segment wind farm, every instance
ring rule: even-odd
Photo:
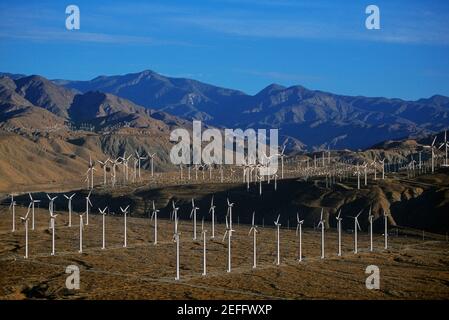
[[[49,2],[4,4],[1,11],[0,90],[0,300],[118,300],[137,299],[160,300],[300,300],[305,299],[392,300],[449,299],[449,97],[447,51],[447,6],[444,1],[408,2],[406,11],[384,1],[366,7],[356,2],[306,4],[300,1],[214,1],[203,3],[155,0],[150,4],[114,1],[105,5],[81,1],[64,8]],[[426,20],[411,12],[426,12]],[[390,23],[379,23],[384,16]]]

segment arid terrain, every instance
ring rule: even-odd
[[[287,224],[284,217],[281,232],[281,266],[275,266],[276,248],[276,233],[270,214],[262,222],[260,216],[256,216],[256,223],[259,227],[258,239],[258,268],[252,270],[252,236],[248,235],[249,225],[243,223],[251,213],[244,217],[241,208],[245,202],[236,194],[230,193],[236,203],[232,244],[232,273],[226,273],[227,242],[223,242],[225,208],[222,197],[218,197],[216,239],[210,240],[211,226],[206,204],[200,206],[200,217],[206,215],[208,276],[202,276],[202,241],[192,241],[193,226],[189,216],[188,199],[192,194],[201,199],[201,187],[190,186],[163,188],[166,194],[157,201],[159,207],[173,199],[173,189],[177,189],[176,199],[180,205],[181,224],[180,267],[181,281],[175,281],[175,244],[172,240],[174,224],[168,217],[168,211],[160,211],[158,245],[153,244],[154,222],[146,217],[128,216],[128,248],[123,248],[124,217],[118,214],[118,204],[124,205],[140,192],[135,190],[132,196],[119,195],[124,189],[107,199],[100,197],[94,198],[88,226],[84,227],[83,254],[79,254],[79,216],[74,212],[71,229],[67,226],[68,214],[61,204],[56,204],[56,256],[51,256],[51,232],[49,228],[49,217],[45,201],[36,212],[36,229],[29,232],[29,259],[23,259],[25,239],[24,226],[18,218],[26,213],[26,207],[16,206],[16,233],[11,233],[11,214],[6,205],[0,208],[0,299],[42,298],[47,299],[449,299],[449,243],[444,235],[408,231],[390,224],[389,248],[384,250],[384,237],[380,231],[374,234],[374,252],[369,252],[369,239],[366,223],[361,221],[362,229],[359,233],[359,253],[354,255],[353,219],[344,216],[343,257],[337,257],[337,233],[334,226],[325,230],[325,260],[320,259],[320,232],[309,227],[303,229],[303,262],[298,262],[298,239],[295,234],[296,224],[294,214]],[[77,265],[80,269],[80,290],[68,290],[65,286],[67,265]],[[380,268],[380,290],[367,290],[365,268],[374,264]],[[101,249],[102,220],[98,213],[98,207],[110,206],[111,212],[106,217],[106,250]],[[141,191],[150,198],[163,194],[160,189]],[[197,239],[201,239],[201,222],[199,217]],[[226,188],[217,184],[214,191]],[[134,204],[135,211],[143,209]],[[212,186],[203,184],[209,191]],[[331,216],[331,225],[336,224]]]

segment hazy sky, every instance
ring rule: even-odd
[[[351,95],[382,96],[415,99],[436,94],[449,95],[449,1],[413,1],[334,1],[255,0],[163,1],[22,1],[16,3],[0,0],[0,71],[30,74],[40,74],[49,78],[89,79],[99,75],[122,74],[150,69],[165,75],[192,78],[209,83],[237,89],[253,94],[271,83],[278,83],[287,86],[299,84],[309,88]],[[65,27],[65,7],[70,4],[78,5],[81,12],[81,30],[68,31]],[[366,30],[365,25],[365,7],[371,3],[379,6],[381,14],[381,30]]]

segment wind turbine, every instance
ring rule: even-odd
[[[196,222],[197,211],[199,208],[195,206],[194,200],[192,197],[192,209],[190,214],[190,218],[194,217],[193,218],[193,240],[197,240]]]
[[[72,223],[71,222],[72,218],[71,220],[72,212],[72,200],[75,195],[75,193],[73,193],[70,197],[64,194],[64,197],[68,200],[68,204],[69,218],[68,226],[71,227]]]
[[[175,280],[180,280],[179,267],[179,252],[180,238],[180,234],[178,231],[178,226],[177,209],[179,208],[176,208],[175,213],[175,231],[174,233],[173,240],[176,244],[176,275]],[[174,202],[173,205],[174,207]]]
[[[148,154],[149,158],[150,158],[151,170],[151,175],[153,178],[154,174],[154,158],[156,154],[157,153],[152,153],[154,154]]]
[[[28,257],[28,224],[30,209],[32,205],[32,203],[30,203],[28,207],[27,213],[26,213],[25,217],[20,217],[22,222],[25,223],[25,254],[24,258],[27,259]]]
[[[89,207],[92,206],[93,208],[92,202],[91,204],[90,198],[92,191],[91,189],[88,195],[85,199],[86,199],[86,225],[90,224],[89,223]]]
[[[317,226],[318,227],[322,226],[321,227],[321,259],[324,259],[325,257],[324,236],[324,230],[325,226],[324,224],[325,220],[323,220],[323,216],[324,210],[322,207],[320,218],[320,220]]]
[[[235,230],[232,229],[232,225],[231,221],[232,221],[229,215],[226,215],[226,230],[224,234],[223,241],[223,243],[226,238],[227,235],[228,241],[228,263],[227,272],[230,273],[232,268],[231,267],[231,240],[232,234]]]
[[[357,175],[357,188],[360,189],[360,177],[361,173],[358,163],[356,166],[356,172],[355,170],[354,175]]]
[[[365,163],[362,165],[364,169],[364,185],[367,186],[367,167],[368,165],[369,164]]]
[[[121,206],[120,209],[122,212],[124,216],[124,243],[123,247],[126,248],[127,246],[127,215],[129,207],[129,205],[123,209]]]
[[[136,157],[138,164],[138,175],[140,180],[141,178],[141,160],[145,160],[149,158],[145,157],[144,157],[139,154],[137,150],[136,153]]]
[[[11,194],[11,201],[9,209],[10,208],[12,212],[12,232],[15,232],[15,210],[16,202],[14,200],[14,194]]]
[[[425,148],[430,148],[431,150],[431,165],[432,173],[434,173],[434,166],[435,160],[434,162],[435,154],[435,144],[437,137],[436,135],[431,145],[429,146],[425,146]]]
[[[256,240],[258,231],[258,227],[255,224],[255,212],[253,212],[252,219],[252,224],[248,235],[251,235],[251,231],[253,234],[253,264],[252,268],[255,269],[257,265],[257,251]]]
[[[336,218],[337,222],[338,236],[338,256],[341,256],[341,220],[342,222],[341,213],[341,209],[340,209],[338,214]]]
[[[229,221],[230,229],[232,229],[232,209],[234,205],[234,203],[231,203],[229,200],[229,198],[227,198],[227,202],[228,208],[227,215],[229,215]]]
[[[98,161],[102,167],[103,168],[104,178],[103,184],[106,185],[107,183],[107,164],[110,160],[110,158],[108,158],[108,159],[103,162],[103,161],[98,160]]]
[[[358,221],[358,217],[359,217],[363,210],[362,210],[354,217],[354,253],[356,254],[358,253],[358,249],[357,240],[358,240],[357,231],[360,230],[361,232],[361,228]]]
[[[211,239],[214,239],[215,237],[215,210],[216,206],[214,206],[214,196],[212,196],[210,210],[209,208],[209,213],[211,213],[212,225],[212,230]]]
[[[47,196],[49,200],[49,209],[50,215],[52,215],[54,211],[54,201],[56,200],[57,196],[56,196],[52,198],[47,194]]]
[[[280,156],[281,160],[281,177],[283,180],[284,176],[284,159],[285,155],[284,153],[286,146],[287,145],[284,145],[282,150],[280,154],[277,155]]]
[[[439,148],[437,149],[441,149],[444,145],[445,149],[445,162],[443,166],[448,166],[448,151],[449,141],[447,139],[447,131],[445,131],[444,140],[444,142],[440,144]]]
[[[382,180],[386,179],[385,178],[385,158],[383,158],[383,159],[379,161],[382,165]]]
[[[385,244],[384,245],[384,249],[388,249],[388,216],[390,216],[390,214],[388,214],[384,211],[383,210],[384,220],[384,240]]]
[[[103,210],[99,208],[99,211],[102,216],[102,249],[105,249],[105,221],[106,211],[108,208],[109,207],[105,207]]]
[[[158,232],[157,225],[157,215],[159,211],[159,210],[156,209],[154,199],[152,202],[152,214],[150,219],[151,221],[154,217],[155,224],[154,222],[154,245],[158,244],[157,243],[157,230]]]
[[[207,231],[204,227],[204,218],[203,216],[201,227],[201,231],[203,239],[203,271],[202,275],[205,276],[206,276],[207,272],[206,257],[206,235]]]
[[[373,249],[373,221],[374,215],[372,215],[372,209],[370,206],[368,217],[369,222],[370,226],[370,250],[372,253]]]
[[[79,214],[80,219],[80,223],[79,227],[80,227],[79,233],[80,237],[79,249],[79,253],[82,253],[83,245],[83,233],[84,225],[83,216],[87,213],[81,213],[83,214]]]
[[[51,255],[54,256],[55,254],[55,220],[57,216],[57,214],[53,214],[53,207],[52,210],[50,212],[50,225],[52,232],[52,251]],[[56,198],[55,196],[52,201]]]
[[[280,265],[280,228],[281,224],[279,223],[280,215],[281,214],[279,214],[276,221],[274,221],[274,223],[277,229],[277,252],[276,265]]]
[[[297,212],[297,221],[296,236],[299,236],[299,262],[303,261],[302,260],[302,226],[304,222],[304,220],[300,220],[299,215]]]
[[[92,159],[90,155],[89,158],[90,156],[89,163],[89,167],[87,172],[89,173],[90,171],[90,176],[91,176],[90,180],[91,184],[91,189],[93,189],[94,185],[94,171],[96,171],[96,169],[94,167],[94,162],[93,164]]]
[[[34,200],[31,194],[32,193],[29,193],[30,201],[31,199],[32,213],[32,225],[31,229],[34,230],[35,222],[35,214],[34,216],[35,210],[35,205],[33,204],[38,203],[40,203],[40,200]]]

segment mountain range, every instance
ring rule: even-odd
[[[28,76],[6,73],[0,73],[0,118],[1,122],[11,120],[9,115],[29,114],[35,106],[48,112],[44,115],[42,110],[36,111],[42,117],[48,116],[54,122],[90,123],[98,128],[117,126],[124,123],[132,127],[151,127],[155,121],[161,121],[166,125],[188,125],[186,120],[199,119],[207,124],[221,128],[279,128],[281,139],[292,150],[347,149],[364,149],[383,141],[420,136],[440,131],[449,126],[449,97],[438,95],[415,101],[396,99],[338,95],[297,86],[286,87],[275,84],[270,85],[254,95],[249,95],[237,90],[222,88],[190,79],[167,77],[147,69],[143,72],[112,76],[100,76],[88,81],[50,80],[40,76]]]

